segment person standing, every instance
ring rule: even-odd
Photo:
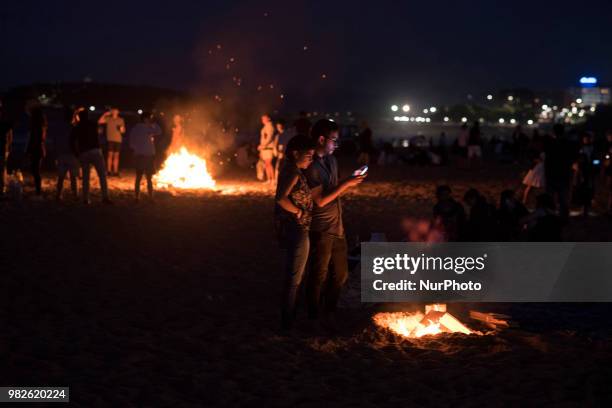
[[[98,137],[97,124],[89,119],[87,110],[83,108],[79,108],[76,117],[76,123],[72,130],[70,138],[72,150],[77,153],[82,167],[83,183],[82,187],[83,195],[83,200],[86,205],[90,203],[89,199],[90,177],[91,165],[95,168],[97,173],[102,193],[103,203],[108,204],[112,203],[109,198],[105,164]]]
[[[469,133],[467,151],[467,155],[470,165],[474,159],[479,160],[482,158],[482,143],[480,127],[478,121],[474,121],[473,125],[470,130]]]
[[[310,236],[311,248],[310,260],[311,268],[307,284],[308,312],[310,320],[315,320],[320,317],[322,297],[324,301],[323,316],[327,324],[334,326],[334,315],[341,290],[348,276],[347,246],[342,218],[342,207],[339,197],[349,189],[361,183],[366,175],[352,176],[344,180],[338,180],[338,164],[333,154],[337,146],[339,130],[335,122],[324,119],[318,121],[311,130],[311,137],[316,145],[315,157],[312,165],[305,171],[308,184],[312,191],[314,205]]]
[[[276,192],[275,223],[281,247],[286,250],[283,297],[281,312],[281,324],[283,329],[291,329],[295,318],[297,295],[304,275],[310,247],[309,231],[312,215],[313,202],[312,195],[303,171],[311,165],[313,159],[315,144],[307,135],[297,135],[288,142],[286,151],[287,155],[279,175]]]
[[[4,198],[4,191],[6,172],[6,164],[10,150],[12,145],[13,135],[12,125],[6,116],[4,109],[0,105],[0,199]]]
[[[42,162],[46,154],[46,140],[48,124],[46,117],[41,107],[35,107],[31,110],[30,127],[30,135],[26,149],[30,159],[30,166],[34,181],[36,194],[37,198],[42,196],[42,189],[41,168]]]
[[[67,117],[62,128],[57,131],[53,139],[54,143],[54,148],[57,159],[57,169],[58,175],[56,189],[56,200],[60,201],[62,198],[63,185],[66,176],[69,172],[71,191],[74,199],[78,200],[78,194],[77,181],[79,173],[79,164],[76,153],[73,149],[74,147],[70,140],[71,130],[72,126],[76,124],[74,116],[72,118]]]
[[[359,144],[359,155],[357,161],[359,165],[369,165],[374,149],[372,131],[365,120],[360,123],[361,129],[358,136]]]
[[[289,133],[286,128],[286,124],[284,120],[279,120],[276,124],[276,132],[275,139],[276,137],[277,155],[275,165],[275,179],[278,179],[280,170],[282,167],[283,162],[285,158],[286,150],[289,139]],[[305,135],[303,136],[309,137]]]
[[[108,151],[107,162],[107,171],[109,176],[114,176],[119,177],[119,162],[122,143],[122,137],[126,130],[124,119],[119,116],[119,109],[113,106],[109,111],[105,112],[98,120],[98,125],[106,125],[106,138]]]
[[[155,148],[155,138],[160,136],[162,132],[158,124],[153,122],[152,115],[146,112],[142,114],[142,122],[137,124],[131,131],[129,137],[129,144],[134,153],[134,158],[136,174],[135,179],[135,197],[138,201],[140,197],[140,185],[143,174],[145,175],[147,184],[147,191],[150,199],[153,199],[153,184],[152,179],[154,172]]]
[[[555,124],[553,127],[553,133],[551,137],[545,145],[545,163],[544,165],[546,190],[548,194],[554,197],[556,194],[559,205],[559,212],[561,221],[565,223],[569,220],[569,203],[570,185],[573,174],[572,166],[576,158],[577,149],[575,149],[567,139],[565,135],[565,129],[563,124]]]
[[[273,184],[274,180],[274,173],[273,160],[277,154],[277,140],[275,137],[275,131],[273,123],[269,115],[264,113],[261,118],[262,127],[260,133],[260,142],[258,148],[260,158],[263,162],[264,166],[265,176],[269,184]]]

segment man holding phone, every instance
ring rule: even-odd
[[[333,153],[337,146],[339,130],[335,122],[328,120],[320,120],[312,128],[311,135],[317,146],[313,163],[305,172],[308,183],[311,189],[314,203],[310,236],[311,250],[309,258],[311,267],[306,288],[309,318],[315,320],[322,316],[329,327],[334,325],[334,316],[341,289],[348,277],[347,246],[342,218],[342,211],[340,196],[349,189],[361,183],[365,177],[365,171],[359,175],[353,175],[347,179],[339,181],[338,176],[338,165]],[[324,313],[320,317],[322,307]]]

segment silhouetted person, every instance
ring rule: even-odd
[[[466,227],[466,233],[465,237],[467,241],[476,242],[488,242],[494,240],[495,232],[495,209],[477,190],[472,188],[467,191],[464,196],[464,201],[469,208],[469,214]]]
[[[366,121],[361,121],[361,129],[358,136],[359,146],[359,155],[357,161],[359,165],[368,165],[374,152],[373,138],[372,131],[368,125]]]
[[[309,316],[312,320],[319,318],[321,297],[324,299],[324,318],[333,325],[333,317],[342,288],[348,276],[347,246],[343,221],[340,197],[346,191],[362,182],[365,176],[352,176],[344,180],[338,180],[338,164],[333,154],[337,146],[339,130],[337,124],[329,120],[320,120],[312,127],[311,136],[317,146],[313,163],[306,171],[306,176],[311,189],[314,203],[313,215],[310,238],[311,242],[310,271],[307,287],[308,307]]]
[[[545,168],[546,190],[553,198],[556,194],[558,200],[560,215],[563,222],[567,221],[569,217],[569,197],[570,185],[573,173],[572,166],[574,162],[576,154],[575,150],[571,143],[565,138],[565,127],[561,124],[556,124],[553,128],[553,136],[545,143]]]
[[[98,124],[102,125],[106,125],[106,138],[108,151],[107,164],[107,169],[109,176],[115,176],[119,177],[119,162],[123,135],[126,131],[124,119],[119,116],[119,108],[114,107],[109,111],[105,112],[98,120]]]
[[[561,241],[562,231],[562,223],[560,218],[555,213],[555,205],[553,197],[550,194],[544,193],[537,196],[536,201],[536,210],[524,219],[527,226],[528,234],[528,240],[532,242],[556,242]]]
[[[595,186],[595,168],[593,162],[595,155],[594,148],[590,134],[584,133],[581,137],[581,146],[579,150],[576,166],[575,185],[573,196],[575,203],[583,207],[583,215],[588,216],[594,196]]]
[[[42,194],[41,168],[42,162],[46,154],[46,140],[48,124],[46,117],[41,107],[36,107],[31,110],[30,127],[30,136],[26,150],[29,156],[30,162],[30,167],[34,180],[36,195],[40,197]]]
[[[513,190],[505,190],[501,193],[500,198],[499,207],[497,211],[497,239],[502,242],[518,240],[521,230],[521,220],[529,214],[529,213],[525,206],[517,199]]]
[[[263,114],[261,118],[262,127],[260,131],[260,142],[258,148],[260,158],[263,162],[264,166],[265,176],[269,184],[273,184],[275,179],[273,160],[277,155],[277,140],[275,137],[275,132],[274,125],[271,118],[268,114]]]
[[[275,138],[276,138],[277,154],[275,165],[275,179],[277,179],[285,157],[285,152],[288,142],[290,139],[289,133],[287,130],[285,121],[281,119],[277,122],[275,127],[276,131]]]
[[[294,121],[293,125],[295,128],[295,133],[297,134],[310,135],[311,128],[312,126],[311,122],[308,118],[306,112],[302,111],[299,112],[299,117]]]
[[[478,121],[475,121],[469,131],[468,143],[467,150],[467,155],[470,162],[475,159],[479,161],[482,157],[482,141],[480,127]]]
[[[155,138],[161,136],[161,129],[157,124],[153,122],[151,113],[146,112],[142,114],[142,121],[136,125],[132,129],[129,136],[129,144],[134,153],[135,173],[135,197],[137,201],[140,197],[140,186],[143,173],[146,179],[148,195],[151,200],[153,197],[153,184],[152,179],[154,172],[155,152]]]
[[[466,220],[465,211],[462,205],[452,198],[452,193],[450,187],[446,185],[439,185],[436,190],[436,197],[437,201],[433,208],[434,225],[435,224],[443,228],[444,239],[450,242],[461,241],[463,238]]]
[[[78,157],[82,167],[83,175],[83,184],[82,188],[83,194],[83,200],[85,204],[89,204],[90,173],[92,165],[96,169],[102,193],[103,203],[110,204],[106,174],[106,169],[103,156],[98,137],[97,124],[89,119],[87,110],[80,108],[76,116],[76,123],[71,132],[71,142],[73,150],[78,153]]]
[[[69,174],[71,190],[74,200],[78,199],[78,192],[77,181],[79,174],[79,162],[77,158],[77,152],[73,150],[74,147],[70,139],[73,123],[76,124],[76,119],[67,115],[63,127],[57,131],[54,137],[54,147],[56,155],[57,167],[57,171],[56,200],[61,200],[62,196],[63,186],[66,175]]]
[[[13,136],[13,126],[6,116],[4,109],[0,105],[0,199],[4,199],[4,192],[6,172],[6,165],[12,144]]]

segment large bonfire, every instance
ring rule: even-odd
[[[206,160],[195,154],[190,152],[184,145],[176,151],[168,156],[159,172],[154,177],[154,181],[157,187],[162,188],[193,189],[211,189],[215,187],[216,182],[208,171]]]

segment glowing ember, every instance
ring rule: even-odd
[[[154,177],[154,181],[157,187],[164,188],[193,189],[211,189],[215,187],[216,182],[208,172],[205,160],[195,154],[191,153],[183,146],[178,151],[168,156],[161,169]]]
[[[480,334],[469,329],[448,312],[446,312],[446,304],[432,304],[425,307],[425,314],[419,311],[411,313],[407,312],[379,313],[373,317],[375,324],[381,327],[386,328],[400,335],[410,338],[417,338],[429,335],[436,335],[442,333]]]

